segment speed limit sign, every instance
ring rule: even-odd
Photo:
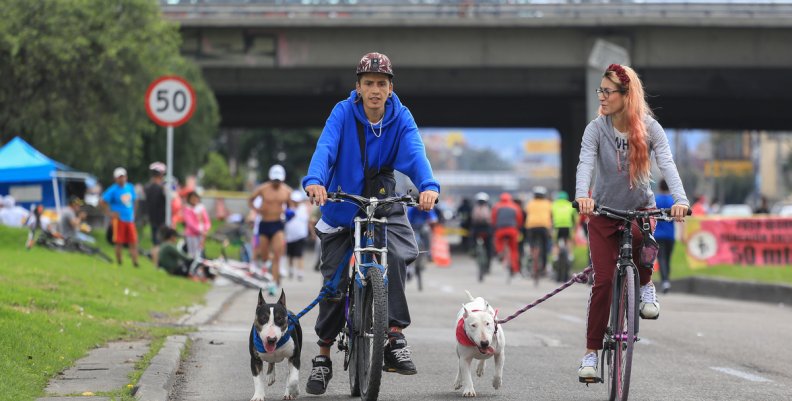
[[[194,91],[187,81],[178,76],[163,76],[152,82],[148,88],[146,95],[146,111],[150,118],[157,124],[161,126],[172,127],[176,127],[182,125],[190,119],[194,112],[196,103]]]

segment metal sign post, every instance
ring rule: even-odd
[[[166,186],[165,190],[166,198],[166,225],[171,226],[171,201],[173,189],[173,129],[187,122],[193,115],[196,103],[194,90],[188,82],[179,76],[164,76],[157,79],[149,85],[146,95],[146,111],[150,118],[158,125],[167,127]]]

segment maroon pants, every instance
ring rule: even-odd
[[[590,255],[594,270],[594,283],[590,295],[587,322],[587,348],[597,350],[602,348],[605,331],[608,323],[612,294],[612,287],[615,269],[619,253],[619,230],[624,222],[602,216],[591,216],[588,225]],[[635,222],[632,226],[633,242],[633,261],[639,268],[640,284],[645,286],[651,279],[652,269],[641,268],[639,263],[641,244],[643,235]],[[651,227],[654,229],[654,220]]]

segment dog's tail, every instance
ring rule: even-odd
[[[471,302],[472,301],[475,299],[468,290],[465,290],[466,293],[469,297]]]

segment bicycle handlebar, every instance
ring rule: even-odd
[[[409,194],[398,196],[383,198],[366,198],[362,196],[347,193],[340,191],[336,192],[327,192],[328,199],[327,200],[331,202],[337,202],[350,201],[362,207],[365,207],[373,203],[376,203],[378,207],[399,203],[413,207],[419,206],[418,199]],[[435,200],[435,204],[437,204],[439,200]]]
[[[648,210],[621,210],[599,205],[595,203],[594,208],[594,213],[599,214],[603,213],[627,220],[633,220],[637,218],[642,218],[651,217],[662,220],[668,221],[672,221],[674,217],[671,217],[671,208],[663,208]],[[572,206],[577,210],[579,210],[579,205],[577,201],[573,201]],[[687,210],[687,216],[691,216],[693,211],[689,208]]]

